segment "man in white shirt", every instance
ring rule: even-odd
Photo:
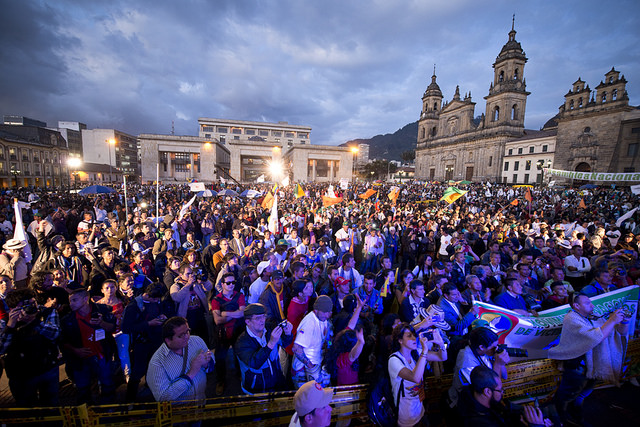
[[[298,327],[296,336],[293,347],[294,358],[292,366],[293,372],[292,379],[295,387],[298,388],[308,381],[314,380],[323,386],[328,386],[330,383],[330,375],[326,373],[322,367],[323,349],[323,343],[328,342],[330,331],[329,320],[332,314],[333,304],[331,298],[325,295],[321,295],[314,304],[314,310],[304,317]]]
[[[356,262],[353,254],[349,253],[345,253],[342,258],[342,265],[339,269],[338,275],[350,281],[351,287],[351,291],[361,286],[363,282],[363,278],[361,274],[355,269]]]
[[[440,239],[440,246],[438,254],[438,258],[441,260],[449,260],[449,255],[446,249],[450,245],[452,238],[448,231],[450,231],[446,227],[442,227],[442,235]]]
[[[583,254],[583,248],[578,245],[572,246],[572,255],[567,256],[564,261],[565,269],[565,277],[568,282],[570,282],[574,289],[579,290],[583,288],[587,283],[586,278],[586,274],[592,269],[588,258],[582,256]]]
[[[268,284],[270,279],[271,272],[273,271],[269,261],[263,261],[258,264],[256,269],[259,275],[259,277],[250,285],[249,289],[248,304],[254,304],[258,303],[260,296]]]
[[[335,232],[335,236],[338,247],[339,252],[338,254],[338,258],[341,258],[345,253],[349,252],[351,241],[353,235],[353,231],[349,229],[349,222],[344,221],[341,229]]]

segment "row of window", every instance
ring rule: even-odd
[[[542,152],[544,153],[548,152],[548,145],[543,145],[542,148]],[[529,149],[529,153],[535,153],[535,148],[534,146],[530,146]],[[517,154],[522,155],[524,150],[521,146],[518,150]],[[513,154],[514,149],[509,149],[508,151],[508,155],[513,155],[514,153]]]
[[[525,165],[525,170],[531,170],[532,161],[530,160],[526,160]],[[513,167],[514,165],[513,171],[518,171],[520,166],[520,161],[515,161]],[[504,161],[504,171],[508,171],[509,170],[510,162],[506,161],[505,163]]]
[[[40,151],[26,148],[8,147],[6,150],[6,156],[4,147],[0,147],[0,160],[18,160],[49,163],[50,159],[55,163],[59,163],[58,153],[55,152],[51,154],[49,151]],[[61,155],[60,162],[63,161],[62,157]]]
[[[237,135],[243,134],[251,136],[259,136],[266,137],[270,136],[275,137],[281,137],[284,135],[285,138],[296,138],[296,132],[272,130],[232,127],[214,126],[202,126],[202,132],[215,132],[223,134],[229,133]],[[308,139],[309,136],[308,132],[297,132],[297,137],[301,139]]]
[[[529,184],[530,182],[530,174],[525,174],[524,177],[523,184]],[[518,174],[513,174],[512,177],[512,181],[513,185],[518,183]],[[537,182],[541,182],[542,178],[542,174],[537,174],[536,178]],[[503,177],[503,183],[507,184],[507,177]]]
[[[0,174],[6,174],[28,176],[32,175],[31,168],[29,164],[25,163],[21,165],[17,163],[12,163],[9,165],[5,164],[5,162],[0,161]],[[41,170],[41,165],[38,163],[33,165],[33,175],[37,176],[42,175]],[[51,169],[50,165],[44,165],[43,170],[45,175],[51,175]],[[54,174],[57,175],[61,173],[59,168],[56,166],[54,169]]]
[[[576,102],[575,104],[574,100],[570,100],[569,105],[569,109],[572,110],[575,108],[582,108],[583,104],[583,99],[581,96],[577,101],[577,107],[576,106]],[[608,95],[607,91],[603,91],[600,98],[601,103],[606,103]],[[611,98],[612,102],[617,100],[618,93],[617,89],[614,89],[611,94]]]

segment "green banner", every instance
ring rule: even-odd
[[[529,358],[546,358],[548,349],[553,346],[561,332],[564,316],[570,309],[569,305],[564,305],[560,307],[539,312],[539,317],[524,316],[509,310],[490,304],[477,301],[473,303],[480,307],[479,317],[489,322],[491,329],[498,334],[500,343],[506,343],[509,347],[524,348],[529,351]],[[591,298],[594,308],[593,315],[599,317],[606,316],[611,312],[619,308],[623,308],[633,314],[629,322],[629,336],[633,336],[638,310],[639,286],[631,286]]]
[[[544,173],[549,176],[553,176],[580,180],[591,181],[614,182],[640,182],[640,172],[626,173],[615,173],[593,172],[587,172],[569,171],[545,168]]]

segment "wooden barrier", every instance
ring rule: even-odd
[[[159,402],[132,404],[46,408],[16,408],[0,409],[0,423],[18,424],[61,425],[66,427],[115,426],[131,427],[144,426],[170,426],[174,423],[203,420],[215,420],[216,425],[243,427],[252,426],[273,426],[288,425],[294,411],[293,404],[294,391],[208,399],[204,403],[187,402]],[[508,364],[508,379],[503,384],[505,398],[540,395],[549,397],[558,385],[561,375],[556,362],[549,358]],[[356,418],[367,421],[367,404],[368,384],[336,387],[333,401],[333,421]],[[451,385],[453,375],[446,374],[439,377],[428,377],[425,382],[426,400],[430,408],[437,408],[442,395]],[[624,379],[640,376],[640,340],[632,340],[629,345],[623,371]]]

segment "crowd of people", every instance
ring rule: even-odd
[[[19,407],[58,405],[59,364],[76,386],[78,403],[92,403],[91,382],[100,381],[100,403],[115,402],[117,386],[126,382],[126,403],[139,400],[142,380],[157,400],[190,400],[207,398],[207,383],[215,382],[215,394],[224,396],[231,371],[246,394],[299,388],[313,380],[320,387],[375,382],[377,373],[386,373],[397,402],[398,426],[426,423],[423,382],[424,376],[454,371],[454,382],[446,397],[449,421],[477,425],[501,425],[491,417],[505,417],[492,409],[500,400],[509,356],[497,347],[498,337],[478,316],[476,301],[488,302],[530,317],[542,310],[567,304],[584,319],[589,319],[589,298],[640,282],[640,214],[615,225],[617,220],[637,206],[640,198],[623,187],[582,190],[547,187],[520,189],[498,184],[477,183],[465,185],[466,194],[451,205],[439,200],[447,184],[410,182],[390,199],[388,184],[357,183],[345,189],[331,188],[340,203],[322,206],[328,184],[308,184],[303,198],[290,186],[276,189],[278,218],[263,198],[220,197],[192,199],[188,186],[128,186],[128,201],[121,192],[91,196],[19,190],[0,195],[0,353],[12,393]],[[618,312],[603,323],[586,323],[581,349],[557,351],[557,357],[577,370],[597,364],[589,353],[609,337],[624,336],[624,316]],[[575,377],[556,406],[561,420],[580,418]],[[16,222],[13,199],[28,202],[20,212],[29,242],[13,238]],[[522,417],[530,426],[548,423],[537,409],[528,408]],[[584,399],[595,376],[583,372],[579,398]],[[263,184],[234,189],[254,188],[264,194],[273,190]],[[369,188],[377,193],[367,198],[361,197]]]

